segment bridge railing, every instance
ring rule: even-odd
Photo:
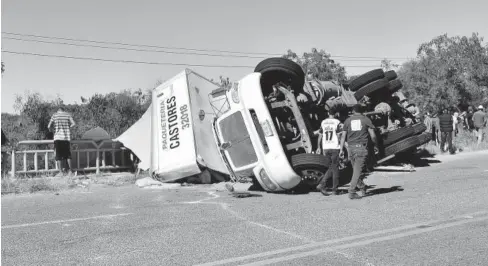
[[[132,169],[132,163],[133,157],[131,152],[123,146],[120,142],[112,140],[92,141],[94,140],[71,140],[71,162],[73,170],[78,171],[94,171],[99,175],[101,170],[127,170]],[[11,153],[11,170],[10,174],[12,177],[21,174],[40,174],[60,171],[55,161],[54,140],[25,140],[18,143],[16,147]],[[24,149],[29,145],[31,149]],[[49,147],[45,148],[38,149],[41,147]],[[35,145],[35,149],[31,148]],[[38,164],[41,160],[41,165]]]

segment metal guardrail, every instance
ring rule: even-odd
[[[92,140],[73,140],[70,142],[71,148],[71,154],[76,153],[76,160],[71,162],[73,170],[78,171],[94,171],[99,175],[101,170],[124,170],[131,169],[133,165],[126,161],[126,155],[129,153],[132,158],[132,155],[129,150],[122,146],[119,148],[117,144],[121,145],[118,141],[110,140],[103,140],[98,143]],[[43,150],[23,150],[13,149],[11,153],[11,170],[10,174],[13,178],[17,174],[31,174],[55,172],[59,171],[57,164],[54,164],[56,168],[50,169],[49,166],[49,161],[50,159],[54,161],[55,150],[51,149]],[[29,145],[45,145],[54,144],[54,140],[27,140],[18,142],[17,147]],[[18,155],[23,154],[22,170],[16,170],[16,155]],[[27,156],[29,154],[34,154],[34,169],[29,170]],[[83,154],[84,152],[86,156],[86,167],[82,168],[80,166],[80,154]],[[39,168],[38,160],[39,156],[44,156],[44,165],[43,170]],[[95,153],[95,166],[90,166],[90,153]],[[111,154],[111,165],[106,165],[105,159],[107,154]],[[116,165],[116,154],[119,153],[120,165]],[[79,147],[84,144],[85,145],[91,144],[93,147],[87,148]],[[101,148],[108,143],[110,143],[111,148]]]

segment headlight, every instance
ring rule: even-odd
[[[231,97],[234,103],[239,103],[240,101],[238,93],[238,83],[233,83],[233,86],[231,92]]]
[[[264,132],[267,137],[273,136],[273,133],[269,120],[265,120],[264,122],[260,123],[262,128]]]
[[[271,181],[269,178],[269,177],[264,169],[261,169],[259,173],[260,175],[261,180],[264,184],[269,190],[273,191],[277,189],[277,186],[273,183]]]

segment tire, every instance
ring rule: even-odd
[[[310,154],[304,153],[306,154],[296,154],[291,157],[291,162],[292,166],[296,173],[302,177],[302,183],[305,183],[310,186],[316,186],[320,180],[324,177],[328,167],[327,168],[328,163],[326,157],[322,155],[318,154]],[[307,179],[306,173],[303,171],[321,173],[315,177],[317,178]]]
[[[424,123],[417,123],[411,126],[413,128],[415,136],[416,135],[417,135],[421,133],[422,133],[427,130],[427,128]]]
[[[385,77],[385,72],[381,69],[376,69],[368,72],[358,77],[350,82],[348,87],[350,91],[356,91],[368,84],[372,82],[377,80],[382,79]]]
[[[305,74],[301,66],[294,62],[288,59],[284,58],[269,58],[260,62],[255,68],[254,72],[258,72],[262,74],[262,83],[265,87],[269,87],[279,82],[283,82],[288,85],[291,85],[292,89],[297,92],[303,92],[303,89],[305,81]]]
[[[432,139],[432,134],[427,132],[425,132],[418,135],[419,141],[419,145],[423,145],[431,141]]]
[[[376,80],[364,86],[357,90],[354,94],[355,98],[359,101],[360,100],[365,96],[372,94],[379,91],[384,88],[387,88],[389,84],[387,79],[383,77],[383,79]]]
[[[386,78],[390,81],[395,80],[397,77],[397,73],[393,70],[388,71],[384,72],[384,74],[385,78]]]
[[[410,126],[406,126],[406,127],[401,128],[382,134],[383,145],[386,146],[390,145],[401,140],[411,136],[415,135],[415,131],[414,127]]]
[[[420,146],[420,136],[418,135],[414,135],[398,142],[393,144],[386,147],[384,153],[385,157],[392,155],[409,150],[410,149]]]
[[[325,101],[325,89],[320,82],[318,82],[314,80],[314,81],[305,82],[303,90],[306,93],[310,94],[313,101],[315,105],[322,105]]]
[[[396,80],[391,80],[389,83],[389,90],[391,94],[392,92],[392,94],[400,90],[403,86],[400,80],[394,79]]]

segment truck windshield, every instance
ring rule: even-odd
[[[234,113],[223,119],[219,123],[219,128],[223,138],[223,142],[230,142],[231,146],[227,150],[229,156],[232,163],[234,167],[239,168],[257,162],[257,156],[253,146],[241,112],[238,111]]]

